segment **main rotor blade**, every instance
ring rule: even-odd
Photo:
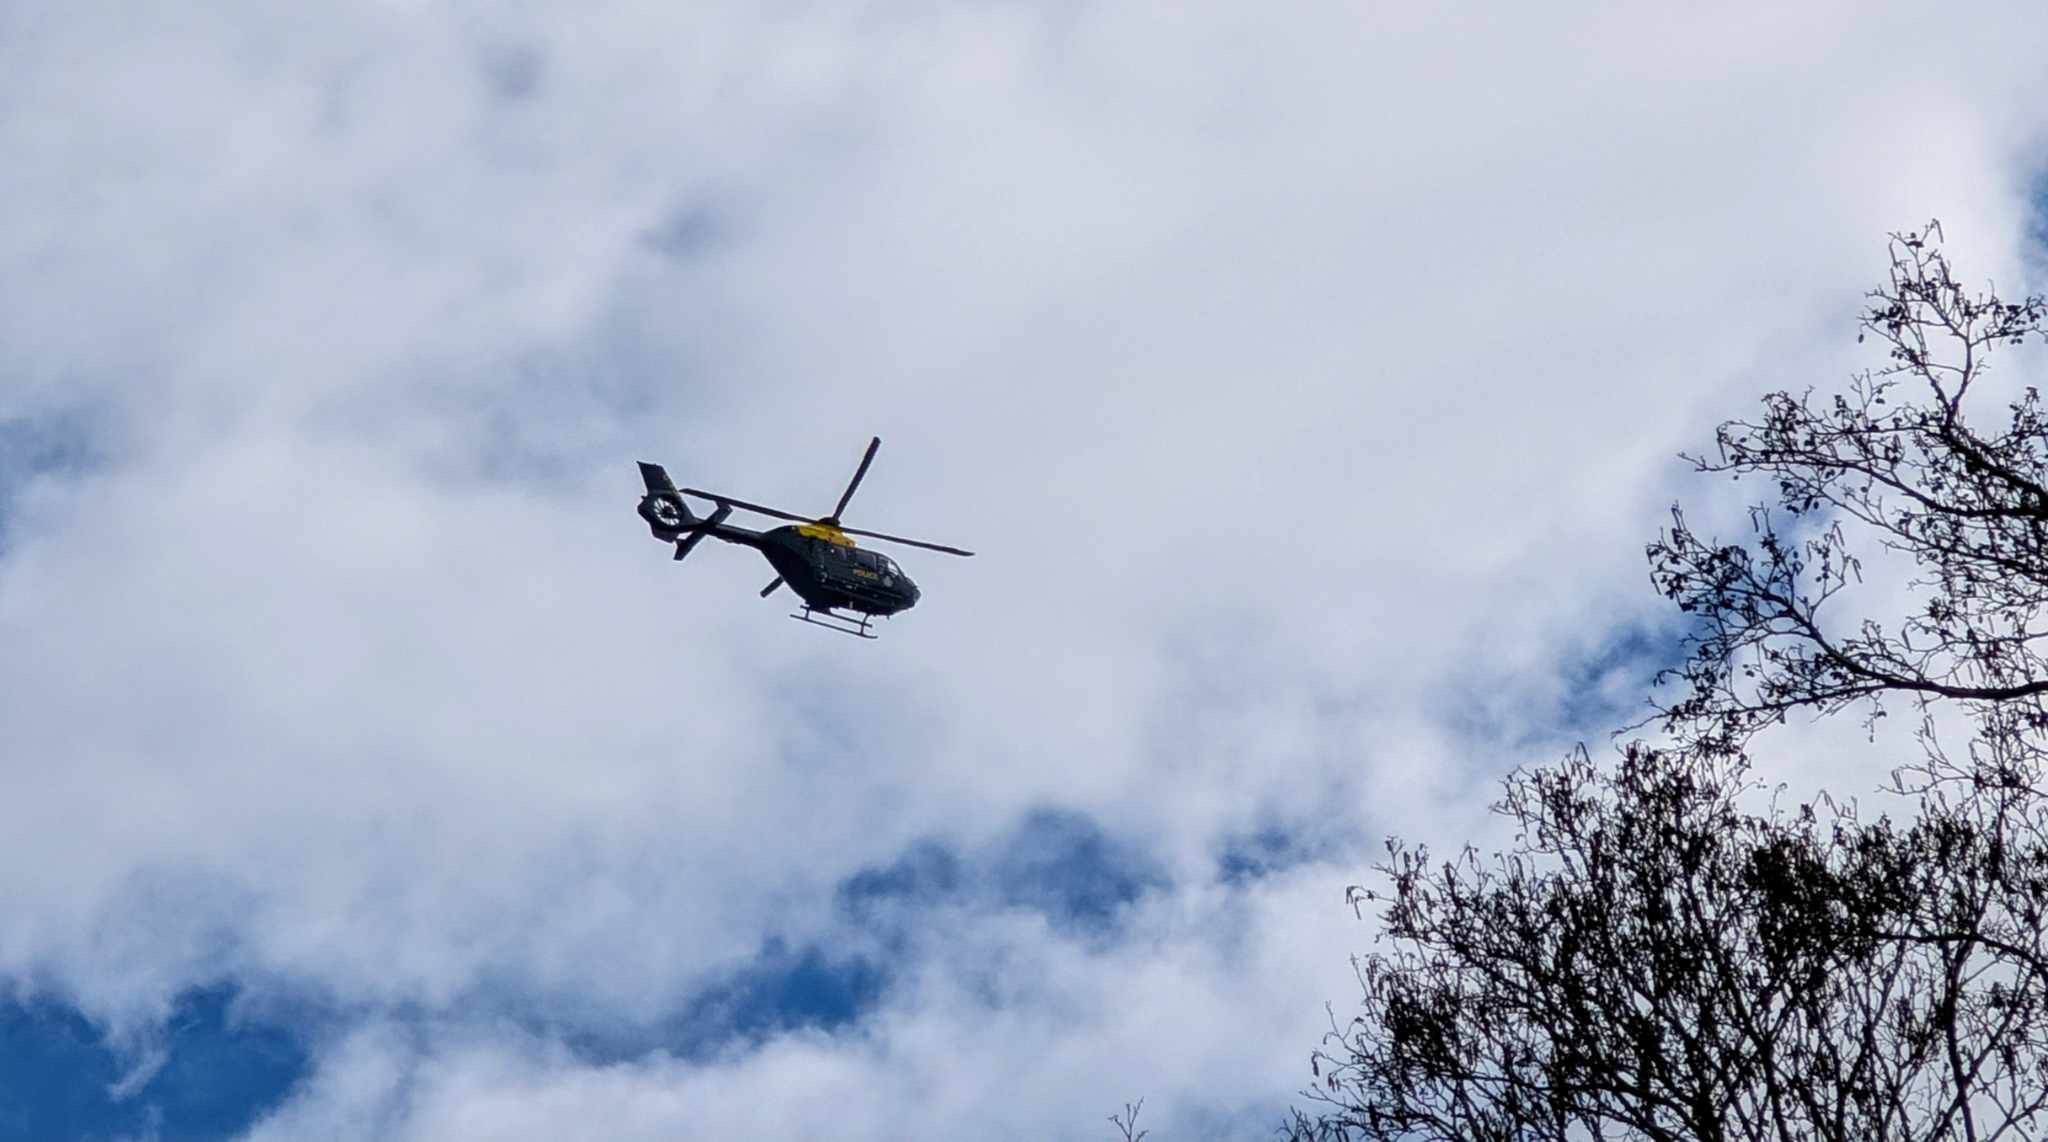
[[[859,485],[872,462],[881,442],[878,436],[872,438],[855,473],[828,519],[836,522],[841,515]]]
[[[900,537],[877,532],[846,527],[842,527],[838,529],[850,535],[855,535],[961,556],[973,556],[973,552],[950,546]]]
[[[682,493],[717,502],[764,515],[802,523],[813,522],[813,517],[796,515],[782,510],[754,504],[727,496],[694,489],[681,489]]]
[[[784,580],[781,576],[777,576],[765,587],[759,593],[760,597],[765,598],[772,594],[778,587],[783,586]]]

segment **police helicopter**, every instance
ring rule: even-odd
[[[777,574],[759,593],[764,599],[785,584],[801,599],[801,611],[788,617],[872,640],[868,625],[875,616],[886,617],[914,606],[921,595],[916,585],[887,555],[855,546],[853,535],[960,556],[974,553],[954,547],[843,526],[839,519],[870,466],[882,441],[874,437],[832,513],[815,519],[693,488],[677,489],[662,466],[642,461],[638,464],[646,491],[637,509],[656,540],[674,545],[673,560],[682,561],[706,536],[757,549]],[[792,522],[762,532],[725,523],[735,508]],[[683,496],[709,501],[715,506],[707,517],[693,514]]]

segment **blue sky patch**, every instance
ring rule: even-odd
[[[985,851],[967,856],[935,840],[918,841],[889,863],[860,870],[839,883],[834,899],[841,916],[878,942],[881,953],[836,953],[814,944],[794,946],[771,936],[753,959],[709,983],[652,1027],[556,1030],[583,1058],[617,1062],[659,1050],[698,1060],[795,1030],[839,1031],[855,1026],[880,1005],[896,975],[919,953],[920,939],[954,907],[992,906],[1030,909],[1046,916],[1055,930],[1095,941],[1115,936],[1127,906],[1167,881],[1158,864],[1130,844],[1111,837],[1092,817],[1075,811],[1045,808],[1029,812],[1002,840]]]
[[[1159,864],[1131,843],[1113,837],[1093,817],[1076,811],[1042,807],[1026,814],[997,842],[968,856],[936,840],[917,841],[888,863],[860,870],[839,883],[833,898],[842,917],[872,940],[862,951],[841,952],[813,943],[794,945],[778,937],[765,938],[753,958],[714,975],[668,1012],[642,1024],[554,1008],[514,985],[476,993],[463,1008],[469,1016],[509,1019],[530,1033],[562,1042],[587,1063],[615,1063],[663,1053],[694,1062],[749,1049],[777,1036],[800,1030],[843,1031],[857,1026],[881,1005],[897,975],[919,957],[926,936],[951,922],[946,914],[956,908],[1019,908],[1042,913],[1055,931],[1094,943],[1115,938],[1129,905],[1168,882]]]
[[[1166,886],[1167,879],[1158,865],[1134,847],[1108,835],[1092,817],[1075,811],[1046,808],[1028,814],[993,858],[990,871],[998,897],[1004,905],[1034,909],[1044,914],[1057,930],[1099,937],[1114,934],[1123,910],[1147,890]]]
[[[1216,861],[1217,879],[1225,884],[1240,885],[1261,879],[1315,859],[1317,851],[1299,835],[1272,824],[1254,832],[1230,838],[1223,844]]]
[[[855,922],[881,934],[889,934],[903,909],[928,909],[958,899],[970,874],[962,859],[950,849],[934,841],[922,841],[912,845],[902,856],[888,865],[862,870],[842,882],[835,893],[839,909]]]
[[[966,856],[934,840],[919,841],[889,864],[864,869],[840,883],[837,904],[849,918],[898,947],[920,913],[943,906],[988,906],[1025,909],[1042,913],[1057,931],[1097,939],[1115,934],[1125,908],[1148,891],[1166,886],[1168,879],[1159,863],[1134,845],[1110,835],[1091,815],[1068,809],[1042,807],[1028,812],[1003,838],[984,851]]]
[[[836,955],[813,944],[794,949],[781,939],[768,938],[753,959],[703,987],[670,1014],[651,1025],[632,1027],[565,1026],[560,1020],[544,1021],[531,1030],[560,1040],[585,1061],[602,1064],[626,1061],[661,1052],[696,1062],[755,1045],[773,1036],[799,1030],[839,1031],[857,1023],[880,1003],[890,978],[885,966],[862,954]]]
[[[736,1036],[751,1039],[799,1029],[842,1030],[877,1004],[887,981],[883,969],[863,956],[834,957],[814,946],[792,951],[779,940],[767,940],[759,957],[729,980],[697,996],[675,1022],[686,1055],[694,1055]]]
[[[1656,672],[1682,664],[1686,657],[1683,626],[1675,621],[1653,627],[1632,626],[1619,631],[1586,654],[1563,664],[1564,700],[1556,715],[1558,724],[1571,734],[1588,739],[1600,737],[1649,715],[1648,701]]]
[[[179,998],[163,1032],[161,1061],[152,1070],[109,1049],[97,1027],[71,1006],[46,999],[0,1002],[0,1137],[31,1139],[112,1139],[127,1136],[152,1137],[164,1141],[224,1138],[239,1133],[280,1102],[309,1068],[307,1046],[286,1027],[238,1017],[231,1010],[237,991],[224,985],[189,991]]]

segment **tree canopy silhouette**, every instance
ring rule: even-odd
[[[2044,601],[2048,603],[2048,431],[2037,388],[2026,387],[1989,427],[1970,423],[1965,406],[1983,385],[1995,350],[2040,337],[2045,306],[2040,296],[2008,303],[1989,291],[1971,294],[1955,280],[1932,227],[1892,238],[1889,285],[1872,293],[1861,325],[1888,348],[1888,365],[1854,378],[1848,392],[1822,400],[1780,392],[1765,398],[1763,416],[1720,426],[1715,456],[1694,459],[1699,471],[1766,477],[1776,484],[1778,502],[1753,509],[1756,535],[1746,544],[1703,541],[1675,510],[1673,526],[1647,549],[1656,587],[1703,626],[1679,675],[1689,692],[1663,712],[1674,730],[1715,728],[1734,742],[1802,707],[1832,713],[1851,703],[1893,693],[2038,706],[2048,684],[2041,648]],[[1861,569],[1847,542],[1852,530],[1913,561],[1919,609],[1888,626],[1874,615],[1842,622],[1827,611]]]
[[[1836,396],[1771,394],[1758,418],[1723,424],[1699,471],[1766,480],[1772,496],[1750,509],[1751,534],[1731,543],[1700,536],[1681,513],[1647,549],[1653,582],[1692,624],[1683,663],[1659,678],[1675,696],[1655,708],[1656,739],[1632,741],[1603,762],[1582,749],[1555,765],[1511,774],[1496,809],[1514,826],[1511,846],[1489,855],[1469,846],[1447,862],[1397,839],[1353,905],[1381,910],[1381,942],[1356,961],[1364,1005],[1314,1052],[1310,1107],[1289,1128],[1295,1139],[1568,1140],[1971,1140],[2040,1137],[2048,1133],[2048,675],[2042,644],[2048,588],[2048,423],[2032,386],[1991,393],[1990,362],[2043,333],[2043,300],[2008,301],[1958,284],[1933,226],[1891,236],[1889,280],[1870,295],[1861,326],[1888,358]],[[1790,714],[1884,716],[1900,702],[1918,716],[1913,755],[1890,771],[1880,816],[1822,793],[1794,805],[1756,776],[1752,755]],[[1905,589],[1863,590],[1857,543],[1875,544],[1911,573]]]

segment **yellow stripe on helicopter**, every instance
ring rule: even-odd
[[[850,547],[857,546],[851,538],[837,527],[820,522],[796,524],[796,532],[810,538],[818,539],[838,545]]]

